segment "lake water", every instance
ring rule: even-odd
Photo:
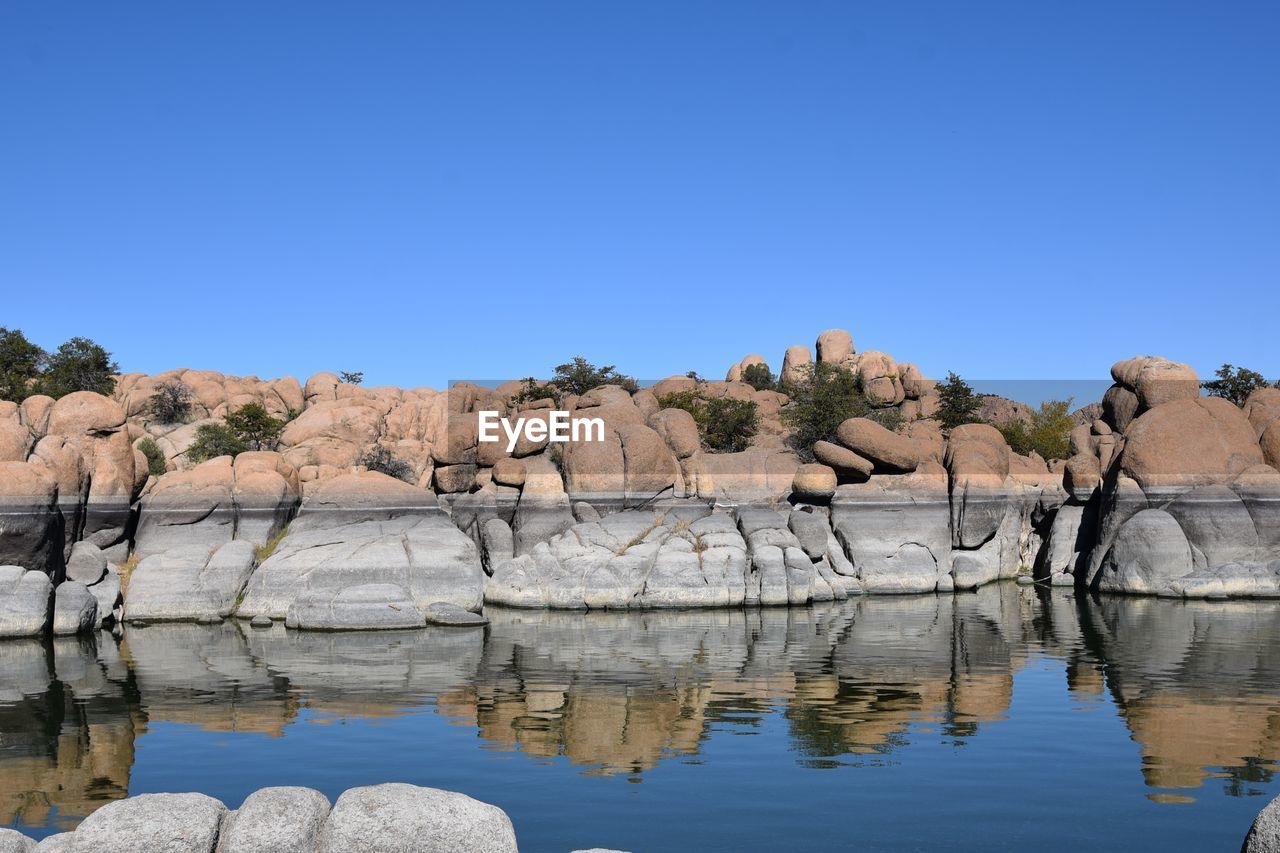
[[[925,850],[1236,850],[1258,810],[1280,791],[1280,602],[1200,602],[1089,598],[1002,584],[955,596],[877,597],[803,609],[616,614],[491,611],[487,630],[429,629],[405,633],[309,634],[240,626],[157,625],[86,639],[0,642],[0,823],[39,836],[69,828],[101,804],[129,793],[201,790],[235,807],[251,790],[268,785],[309,785],[333,797],[350,786],[397,780],[461,791],[504,808],[512,817],[524,853],[602,846],[634,851]]]

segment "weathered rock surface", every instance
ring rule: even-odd
[[[836,434],[841,444],[874,464],[877,470],[893,473],[909,472],[915,470],[920,461],[919,447],[909,438],[895,433],[868,418],[851,418],[840,424]]]
[[[477,546],[448,520],[432,494],[378,473],[364,472],[335,478],[321,484],[307,499],[284,540],[250,578],[236,615],[246,618],[263,615],[309,630],[396,627],[424,624],[424,608],[440,600],[475,612],[482,604],[483,575]]]
[[[9,638],[39,636],[48,627],[52,614],[54,587],[48,576],[41,571],[28,571],[19,566],[0,566],[0,638]]]
[[[228,814],[221,828],[216,853],[312,853],[316,850],[325,821],[330,812],[330,802],[321,792],[312,789],[299,787],[274,787],[260,789],[248,796],[237,810]]]
[[[51,626],[54,636],[67,636],[86,633],[97,628],[98,624],[97,601],[85,585],[76,581],[66,581],[56,587],[54,594],[54,606]]]
[[[18,565],[39,570],[56,578],[62,573],[64,539],[63,518],[58,501],[58,483],[44,466],[27,462],[4,461],[0,465],[0,564]]]
[[[1144,509],[1124,523],[1103,562],[1097,581],[1099,590],[1110,592],[1156,594],[1168,588],[1170,582],[1189,575],[1194,569],[1190,545],[1176,519],[1167,512],[1157,509]]]
[[[461,794],[397,783],[349,789],[338,798],[325,824],[317,850],[321,853],[359,853],[363,851],[402,851],[406,853],[517,853],[515,832],[510,820],[502,810]]]
[[[1206,397],[1193,399],[1177,399],[1149,410],[1137,418],[1126,431],[1126,444],[1120,460],[1124,473],[1133,478],[1146,493],[1172,494],[1198,486],[1227,483],[1251,467],[1265,462],[1255,433],[1247,417],[1233,404],[1221,398]]]
[[[1245,840],[1241,853],[1280,853],[1280,796],[1270,802],[1257,816]]]
[[[74,850],[79,851],[116,851],[120,853],[212,853],[227,809],[219,800],[200,794],[145,794],[111,802],[89,815],[74,832]]]
[[[229,616],[234,609],[237,598],[251,574],[255,563],[255,547],[250,541],[233,539],[211,550],[201,544],[174,548],[143,558],[134,569],[130,581],[124,616],[126,621],[196,621]]]

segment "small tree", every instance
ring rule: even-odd
[[[170,381],[158,385],[150,398],[149,409],[154,419],[160,424],[173,424],[186,422],[190,418],[191,410],[191,392],[189,387],[180,381]]]
[[[521,390],[512,395],[509,399],[510,406],[517,408],[521,405],[544,399],[557,399],[559,395],[558,389],[552,385],[540,382],[533,377],[527,377],[522,380],[523,386]]]
[[[658,399],[659,406],[664,409],[673,408],[688,411],[693,417],[703,445],[710,453],[737,452],[747,449],[758,430],[759,422],[758,406],[752,400],[738,400],[725,397],[707,399],[698,391],[686,390],[664,395]]]
[[[363,372],[359,372],[339,371],[339,377],[341,382],[345,383],[358,385],[362,383],[364,376]]]
[[[167,472],[167,465],[165,456],[152,437],[146,436],[139,441],[135,447],[143,454],[147,461],[149,474],[153,476],[161,476]]]
[[[1023,455],[1035,452],[1047,460],[1068,458],[1070,454],[1070,433],[1075,424],[1069,412],[1072,400],[1043,401],[1039,407],[1031,412],[1029,423],[1020,419],[1015,419],[1006,424],[997,426],[1012,450]]]
[[[35,392],[34,387],[39,376],[41,367],[47,356],[44,350],[28,340],[20,330],[0,327],[0,399],[7,400],[20,403]]]
[[[285,422],[272,416],[260,403],[249,403],[226,415],[225,424],[246,447],[256,450],[270,449],[274,447],[276,442],[284,428]]]
[[[757,391],[766,390],[774,390],[777,386],[777,380],[767,364],[758,363],[749,365],[742,370],[741,379]]]
[[[214,424],[203,424],[197,428],[194,440],[185,453],[192,461],[198,463],[221,456],[235,456],[248,449],[245,443],[226,423]]]
[[[819,440],[834,440],[838,426],[848,418],[868,416],[872,410],[863,392],[858,377],[847,368],[829,363],[811,363],[802,368],[803,375],[798,381],[788,382],[782,390],[790,397],[790,403],[783,409],[782,422],[793,431],[789,440],[793,448],[803,461],[813,461],[812,446]]]
[[[639,388],[634,378],[617,372],[613,364],[597,367],[579,355],[570,362],[556,366],[554,376],[550,383],[562,393],[567,394],[580,395],[594,388],[604,385],[617,385],[633,392]]]
[[[39,391],[57,399],[73,392],[88,391],[110,396],[115,386],[115,375],[119,368],[111,359],[110,354],[102,346],[84,337],[74,337],[63,344],[48,358],[47,365],[38,383]]]
[[[977,414],[981,404],[980,398],[964,380],[953,372],[949,372],[946,380],[938,384],[939,409],[932,417],[940,422],[944,431],[948,432],[955,427],[965,424],[983,422]]]
[[[1252,392],[1270,385],[1264,376],[1252,370],[1243,367],[1237,368],[1227,362],[1214,373],[1217,379],[1202,381],[1200,386],[1211,396],[1227,399],[1239,406],[1243,406]],[[1274,387],[1280,387],[1280,382],[1276,382]]]
[[[413,469],[408,463],[395,457],[388,449],[380,445],[376,445],[361,458],[360,462],[367,470],[381,473],[406,482],[413,482]]]

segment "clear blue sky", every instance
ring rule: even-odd
[[[783,349],[830,327],[850,328],[859,347],[882,349],[937,376],[953,369],[970,378],[1100,377],[1115,359],[1149,351],[1192,363],[1204,373],[1225,360],[1280,375],[1280,3],[1242,2],[746,2],[93,2],[11,0],[0,6],[0,325],[20,327],[47,348],[77,333],[102,341],[125,370],[156,371],[181,365],[268,376],[363,369],[370,384],[443,385],[448,379],[540,375],[575,353],[648,379],[693,369],[716,377],[746,352],[761,352],[778,368]]]

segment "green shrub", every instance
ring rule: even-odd
[[[174,424],[187,422],[191,414],[191,393],[189,387],[180,381],[171,381],[158,385],[150,398],[149,410],[155,420],[162,424]]]
[[[136,448],[147,458],[148,470],[150,475],[159,477],[166,473],[167,467],[165,456],[151,436],[146,436],[137,443]]]
[[[361,458],[360,464],[370,471],[375,471],[405,482],[413,482],[413,469],[408,463],[396,457],[386,448],[378,444]]]
[[[869,416],[873,411],[864,394],[858,377],[849,369],[829,363],[804,365],[802,379],[786,383],[782,389],[791,399],[782,412],[782,423],[791,429],[790,444],[804,462],[813,462],[812,446],[819,440],[835,441],[837,427],[848,418]]]
[[[698,391],[686,390],[664,395],[657,400],[661,408],[672,408],[686,410],[694,417],[704,449],[716,453],[739,452],[748,448],[759,428],[759,414],[756,402],[748,400],[737,400],[725,397],[707,399]]]
[[[756,391],[765,390],[775,390],[777,386],[777,380],[767,364],[760,363],[750,365],[743,369],[741,377],[742,381],[753,387]]]
[[[940,422],[944,432],[948,432],[955,427],[965,424],[983,422],[977,413],[981,405],[981,399],[963,379],[953,372],[949,372],[946,380],[938,384],[937,391],[939,398],[939,410],[931,417]]]
[[[35,387],[42,366],[47,356],[43,349],[28,340],[20,330],[0,327],[0,399],[19,403],[36,392]]]
[[[48,359],[38,382],[38,391],[56,399],[78,391],[89,391],[109,396],[114,389],[118,367],[104,348],[87,338],[75,337],[62,344]]]
[[[1035,452],[1046,460],[1065,459],[1070,456],[1070,433],[1075,424],[1070,415],[1071,399],[1045,401],[1036,409],[1032,411],[1030,423],[1016,419],[1007,424],[997,426],[1012,450],[1023,455]]]
[[[1214,372],[1218,379],[1202,381],[1201,386],[1208,395],[1227,399],[1239,406],[1243,406],[1252,392],[1270,385],[1263,375],[1246,368],[1237,368],[1228,363]],[[1280,388],[1280,381],[1276,381],[1274,387]]]
[[[339,371],[339,380],[344,383],[358,385],[362,383],[364,378],[363,372]]]
[[[547,383],[542,383],[532,377],[527,377],[522,380],[523,386],[521,390],[512,395],[509,399],[509,403],[512,407],[517,408],[522,405],[545,399],[558,400],[559,392],[555,386]]]
[[[221,456],[235,456],[248,449],[245,443],[230,426],[224,423],[203,424],[197,428],[194,441],[185,452],[189,459],[197,463]]]
[[[228,414],[224,419],[227,426],[247,448],[255,450],[272,449],[284,428],[285,422],[270,415],[264,406],[259,403],[249,403]]]
[[[597,367],[579,355],[569,362],[557,366],[550,384],[564,394],[580,395],[594,388],[604,385],[618,385],[629,391],[633,392],[639,388],[634,378],[618,373],[613,365]]]

